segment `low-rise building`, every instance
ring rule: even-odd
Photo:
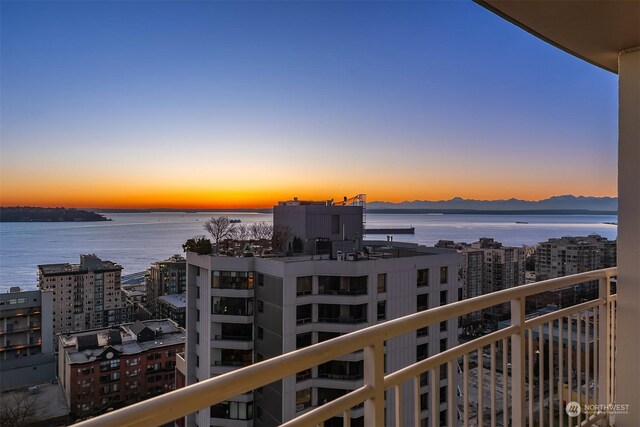
[[[185,258],[178,254],[176,254],[165,260],[156,262],[151,265],[145,278],[146,294],[146,306],[150,314],[156,318],[161,318],[159,311],[159,298],[165,295],[180,294],[186,292],[186,262]]]
[[[73,419],[97,415],[109,409],[128,405],[174,389],[175,384],[176,353],[184,351],[186,332],[173,321],[167,319],[145,321],[108,328],[58,335],[58,379],[64,391]]]
[[[175,294],[165,295],[158,298],[158,306],[159,318],[168,318],[173,320],[182,327],[185,327],[186,315],[186,292],[181,294]]]

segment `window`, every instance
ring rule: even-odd
[[[421,269],[417,270],[417,285],[418,287],[427,286],[429,285],[429,281],[428,279],[429,273],[429,269]]]
[[[301,305],[296,307],[296,323],[299,324],[307,323],[311,322],[312,310],[312,306],[311,304],[307,304],[305,305]]]
[[[199,345],[200,343],[200,335],[197,331],[196,333],[196,344]]]
[[[386,301],[379,301],[377,304],[377,319],[380,320],[384,320],[386,317]]]
[[[446,305],[447,303],[447,290],[442,290],[444,291],[440,291],[440,305]]]
[[[259,339],[263,339],[264,337],[264,329],[261,327],[257,327],[257,338]]]
[[[446,284],[448,280],[448,267],[444,266],[443,266],[441,267],[440,268],[440,284]]]
[[[425,327],[417,330],[417,337],[421,337],[428,336],[429,332],[429,327]]]
[[[196,321],[198,321],[199,323],[200,319],[200,310],[198,309],[196,309]]]
[[[416,348],[416,360],[419,361],[427,358],[428,356],[428,342],[424,344],[418,345]]]
[[[213,271],[211,284],[212,288],[229,289],[253,289],[254,285],[254,272],[234,271]]]
[[[417,311],[422,311],[428,309],[428,304],[429,294],[420,294],[422,295],[417,295],[417,305],[416,307]]]
[[[440,352],[443,352],[447,350],[447,339],[445,338],[441,339],[440,340]]]
[[[297,294],[298,296],[311,294],[312,292],[312,276],[303,276],[301,277],[297,277]]]
[[[387,277],[386,273],[382,273],[377,275],[377,292],[380,293],[385,293],[386,291],[386,281]]]
[[[257,302],[258,312],[263,313],[264,311],[264,302],[261,300],[257,300]]]
[[[332,215],[331,220],[332,234],[340,234],[340,219],[339,215]]]
[[[243,298],[219,297],[212,297],[212,305],[211,303],[212,314],[229,315],[238,315],[249,316],[253,315],[253,302],[251,299]]]
[[[306,347],[311,345],[312,343],[312,335],[311,331],[306,333],[296,335],[296,349],[298,349]]]
[[[226,402],[222,402],[211,407],[210,414],[211,418],[215,418],[245,420],[253,419],[253,402],[233,402],[228,401]]]
[[[447,330],[447,321],[443,321],[441,322],[440,323],[440,331],[442,332],[446,332]]]
[[[300,390],[296,392],[296,412],[303,410],[311,406],[311,388]]]

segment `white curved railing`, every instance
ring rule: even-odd
[[[78,426],[150,426],[163,424],[352,352],[364,350],[364,386],[283,423],[287,426],[318,425],[335,416],[343,416],[345,426],[350,426],[350,409],[364,402],[365,425],[384,425],[385,389],[395,392],[395,425],[402,426],[402,387],[407,381],[413,384],[413,418],[416,426],[425,415],[420,399],[421,375],[428,373],[429,408],[435,408],[429,416],[430,425],[438,427],[441,404],[447,407],[445,425],[497,425],[500,418],[501,425],[576,425],[606,418],[605,413],[594,411],[566,418],[563,402],[575,400],[588,405],[614,403],[615,295],[610,293],[611,279],[617,273],[614,267],[520,286],[453,303],[392,320],[276,357],[121,409],[78,424]],[[511,324],[505,328],[449,349],[384,376],[384,341],[445,320],[504,303],[511,304]],[[525,317],[525,298],[590,281],[599,281],[599,297],[582,303],[532,318]],[[443,364],[447,370],[447,395],[443,403],[440,399],[440,368]],[[453,383],[458,364],[462,365],[462,384]]]

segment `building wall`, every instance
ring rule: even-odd
[[[120,289],[120,280],[122,267],[106,261],[111,267],[90,270],[98,265],[92,261],[85,265],[75,265],[77,271],[50,273],[45,273],[42,268],[48,266],[40,266],[39,281],[39,289],[52,292],[53,334],[99,328],[124,323],[130,320],[130,309],[126,305]]]
[[[184,350],[184,344],[159,346],[134,354],[122,354],[110,361],[103,359],[96,359],[83,363],[73,363],[68,351],[76,351],[75,346],[70,348],[64,346],[62,340],[59,340],[58,377],[68,403],[72,417],[76,419],[100,414],[111,407],[116,408],[134,403],[175,389],[176,384],[175,377],[176,353]],[[114,367],[102,362],[118,362],[118,366]]]
[[[23,291],[0,294],[0,360],[10,360],[27,357],[34,355],[53,352],[52,323],[52,293],[37,291]]]
[[[188,253],[187,329],[197,331],[187,337],[187,383],[191,384],[237,368],[218,365],[220,350],[230,344],[223,341],[216,342],[216,332],[222,323],[251,323],[254,327],[253,341],[234,348],[254,348],[253,362],[296,349],[297,337],[311,335],[311,343],[319,342],[319,334],[324,332],[347,333],[383,321],[416,312],[418,294],[428,294],[428,308],[440,305],[441,291],[446,291],[446,302],[457,301],[460,285],[458,274],[461,258],[456,252],[435,250],[429,254],[376,260],[344,261],[303,258],[296,259],[211,256],[204,256]],[[320,389],[332,389],[353,390],[361,385],[362,380],[342,380],[317,378],[318,367],[312,369],[312,378],[299,381],[293,376],[255,392],[254,396],[246,395],[231,400],[254,400],[254,412],[256,425],[272,425],[293,418],[300,409],[295,393],[311,388],[311,405],[320,405]],[[457,319],[451,319],[443,332],[438,325],[431,325],[428,337],[417,338],[415,333],[389,340],[387,351],[387,367],[389,372],[416,362],[418,343],[433,341],[429,348],[429,356],[440,351],[440,340],[445,339],[448,347],[457,344]],[[367,292],[361,295],[318,294],[318,277],[325,276],[367,277]],[[321,304],[334,304],[344,307],[366,305],[366,321],[360,323],[320,322],[319,311]],[[211,273],[215,271],[253,271],[256,285],[253,289],[211,289]],[[211,297],[247,298],[253,302],[253,314],[245,316],[211,314]],[[238,421],[211,419],[209,411],[205,410],[190,418],[200,425],[252,425],[254,421]],[[312,293],[297,296],[297,278],[301,276],[312,276]],[[297,306],[312,306],[311,322],[296,323]],[[417,269],[429,268],[429,286],[417,287]],[[377,286],[378,274],[387,274],[386,292],[378,293]],[[386,301],[386,317],[378,320],[378,301]],[[404,407],[405,420],[413,420],[411,405]],[[362,354],[344,356],[349,360],[362,360]],[[441,267],[446,267],[447,277],[441,282]],[[406,394],[408,401],[413,392],[411,387],[407,387]],[[257,337],[260,329],[263,338]]]

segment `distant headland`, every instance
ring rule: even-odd
[[[110,221],[110,219],[102,215],[89,211],[71,208],[61,208],[63,207],[50,208],[18,206],[16,207],[0,207],[0,222],[78,222],[101,221]]]

